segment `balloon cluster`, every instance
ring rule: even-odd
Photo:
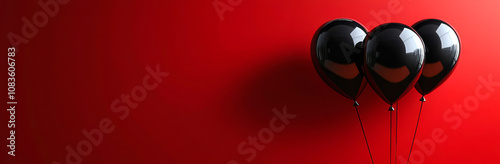
[[[423,96],[428,94],[441,85],[452,73],[457,63],[460,52],[460,42],[456,31],[446,22],[435,19],[428,19],[418,22],[411,27],[398,23],[390,23],[379,25],[369,32],[358,22],[348,19],[337,19],[324,24],[316,31],[311,44],[311,57],[316,70],[322,79],[333,89],[344,96],[355,101],[359,96],[364,88],[367,81],[381,98],[391,106],[388,110],[395,110],[392,106],[413,87]]]

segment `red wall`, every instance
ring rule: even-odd
[[[364,1],[360,0],[344,1],[319,0],[313,1],[218,0],[180,1],[80,1],[58,2],[58,11],[47,17],[47,22],[38,22],[37,34],[23,35],[23,16],[30,22],[39,11],[46,13],[36,1],[1,1],[0,32],[5,36],[0,41],[3,50],[10,46],[9,31],[24,38],[29,42],[17,45],[17,64],[16,157],[7,156],[8,147],[2,146],[1,163],[67,163],[66,158],[83,163],[336,163],[371,163],[352,102],[329,88],[316,73],[310,59],[309,46],[315,30],[325,22],[338,18],[352,18],[371,28],[384,22],[399,22],[409,25],[426,18],[442,19],[453,25],[461,38],[462,48],[459,64],[453,74],[443,85],[426,97],[415,146],[413,163],[498,163],[500,140],[498,101],[500,97],[499,34],[497,28],[500,24],[500,1],[401,0]],[[389,108],[368,85],[359,99],[359,108],[371,147],[375,163],[389,163]],[[403,160],[407,157],[418,113],[420,95],[414,88],[399,103],[398,154]],[[8,111],[2,110],[1,115],[0,138],[8,138]],[[170,73],[166,77],[150,75],[158,64],[160,72]],[[276,113],[282,113],[285,107],[289,118],[277,117]],[[226,12],[219,17],[213,3]],[[120,100],[133,92],[129,104]],[[90,140],[82,131],[94,134]],[[1,95],[2,102],[7,99],[6,94]],[[2,145],[8,145],[7,140],[1,140]],[[145,76],[149,91],[143,83]]]

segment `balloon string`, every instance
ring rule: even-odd
[[[361,127],[364,137],[366,144],[371,160],[372,164],[374,164],[374,162],[371,151],[370,150],[368,142],[364,129],[360,116],[357,106],[358,105],[354,105],[354,106],[356,110],[360,125],[361,125]]]
[[[396,120],[395,131],[396,135],[395,140],[395,164],[397,160],[397,150],[398,146],[397,148],[398,134],[397,130],[398,128],[398,113],[399,103],[397,103],[396,106],[396,113],[395,111],[396,115]]]
[[[421,114],[423,104],[425,100],[426,99],[422,96],[421,100],[421,104],[418,116],[415,130],[413,138],[410,149],[409,155],[407,160],[407,164],[408,164],[410,159],[413,146],[416,136],[419,123],[419,121]]]
[[[393,114],[391,110],[390,113],[390,164],[392,163],[392,119],[393,121],[392,117],[392,113]]]

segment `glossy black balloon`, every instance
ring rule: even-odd
[[[373,29],[368,35],[364,41],[365,47],[365,67],[366,77],[369,83],[376,92],[383,100],[391,105],[407,93],[415,84],[421,73],[424,60],[424,45],[421,39],[415,31],[410,27],[403,24],[395,23],[387,23],[379,26]]]
[[[412,26],[421,37],[426,47],[425,58],[425,62],[422,74],[415,86],[418,92],[425,95],[431,92],[442,84],[452,73],[458,61],[460,53],[460,41],[457,33],[450,25],[443,21],[435,19],[427,19],[416,23]]]
[[[366,84],[366,81],[362,72],[362,43],[367,33],[366,29],[360,24],[352,20],[346,19],[338,19],[326,23],[317,30],[312,40],[311,47],[311,57],[316,70],[320,76],[331,88],[350,99],[356,99],[360,94]]]

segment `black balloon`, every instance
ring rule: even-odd
[[[316,70],[320,76],[331,88],[348,98],[354,100],[359,96],[366,84],[366,82],[362,70],[362,43],[367,33],[366,29],[360,24],[355,21],[347,19],[337,19],[326,23],[317,30],[312,40],[311,47],[311,57]]]
[[[395,23],[388,23],[379,26],[373,29],[364,40],[365,52],[364,68],[366,73],[366,77],[369,83],[379,96],[386,102],[391,105],[396,102],[410,90],[415,84],[421,74],[424,60],[424,45],[418,34],[410,27],[403,24]]]
[[[427,19],[416,23],[412,26],[421,37],[426,47],[425,58],[425,62],[422,74],[414,88],[423,95],[426,95],[441,85],[452,73],[458,61],[460,52],[460,43],[459,38],[455,30],[450,25],[443,21],[435,19]]]

